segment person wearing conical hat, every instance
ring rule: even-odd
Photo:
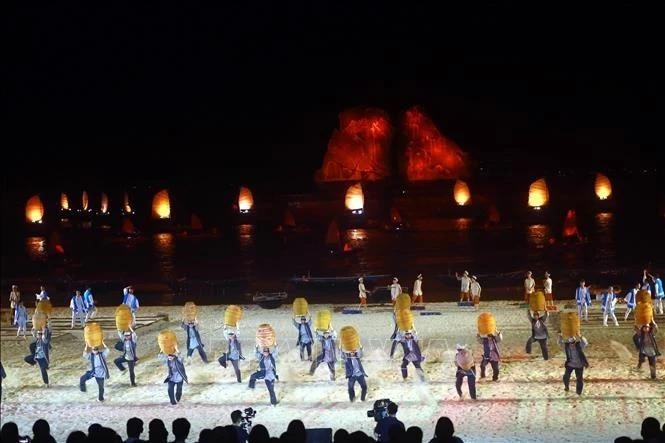
[[[543,290],[545,297],[546,309],[554,308],[553,295],[553,284],[550,273],[546,270],[544,274],[543,285]]]
[[[470,397],[475,400],[477,398],[475,380],[476,382],[476,371],[474,358],[471,350],[466,347],[466,345],[457,344],[456,347],[457,352],[455,356],[455,364],[457,369],[456,374],[456,382],[455,386],[460,399],[464,398],[461,387],[465,376],[467,379]]]
[[[310,370],[310,375],[313,375],[316,369],[321,363],[325,362],[328,366],[330,374],[330,380],[335,382],[335,364],[337,360],[335,346],[335,342],[337,338],[336,332],[333,330],[326,330],[321,333],[317,330],[316,334],[317,338],[320,342],[321,346],[321,354],[318,355],[312,364]]]
[[[92,378],[95,378],[98,386],[98,400],[103,403],[104,399],[104,384],[105,380],[110,378],[108,367],[106,362],[106,358],[109,354],[109,350],[104,343],[102,347],[94,347],[90,350],[86,344],[83,354],[83,358],[89,361],[90,365],[90,370],[86,371],[80,378],[79,387],[82,393],[87,391],[86,386],[87,381]]]
[[[422,274],[418,274],[418,275],[415,281],[414,280],[412,295],[412,303],[423,303],[423,297],[422,284],[423,278]]]
[[[651,379],[656,379],[656,358],[661,355],[658,348],[657,341],[655,337],[658,327],[652,319],[649,324],[635,327],[636,331],[633,339],[639,352],[637,368],[640,370],[645,360],[648,360],[650,369],[650,373]]]
[[[362,357],[362,349],[350,352],[342,352],[342,357],[344,361],[345,369],[345,375],[348,381],[347,385],[350,402],[355,402],[355,383],[357,382],[361,388],[361,401],[365,402],[367,394],[367,384],[365,378],[367,375],[364,370],[361,359]]]
[[[406,380],[408,375],[407,370],[409,363],[412,363],[416,369],[420,381],[424,381],[425,379],[423,370],[420,362],[424,360],[418,342],[418,338],[412,330],[408,330],[398,334],[398,340],[403,347],[404,355],[401,366],[401,374],[403,379]]]
[[[363,277],[358,278],[358,288],[360,301],[360,305],[362,306],[366,306],[367,304],[367,298],[368,292],[365,287]]]
[[[524,286],[525,302],[528,303],[529,301],[530,295],[534,293],[535,291],[535,281],[532,276],[532,272],[528,271],[526,275],[526,277],[524,281]]]
[[[276,406],[278,403],[274,388],[275,382],[279,380],[276,371],[275,359],[277,358],[278,352],[278,346],[275,346],[272,352],[269,347],[264,347],[256,346],[256,356],[259,363],[259,369],[250,376],[249,385],[249,389],[255,389],[256,381],[263,379],[269,392],[270,400],[271,405]]]
[[[564,349],[566,357],[565,364],[565,369],[563,377],[564,389],[568,393],[571,374],[574,370],[576,377],[576,393],[581,396],[584,385],[583,374],[584,376],[584,369],[589,367],[588,361],[585,355],[584,350],[588,344],[587,340],[584,336],[576,337],[568,337],[565,341],[563,337],[560,333],[556,341]]]
[[[470,296],[470,288],[471,280],[469,276],[469,272],[465,270],[461,276],[457,272],[455,273],[457,280],[461,282],[460,293],[460,302],[463,302],[466,298],[466,300],[471,301]]]
[[[398,278],[394,277],[392,281],[392,283],[389,287],[391,294],[391,300],[393,305],[395,304],[396,300],[396,299],[402,292],[402,288],[400,284],[398,282]]]

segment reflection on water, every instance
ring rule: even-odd
[[[242,265],[244,266],[243,272],[247,273],[251,271],[251,267],[254,263],[256,230],[254,224],[242,224],[237,226],[237,235]]]
[[[596,229],[593,233],[593,241],[596,247],[595,250],[594,257],[597,264],[602,264],[605,266],[611,266],[611,264],[616,255],[614,243],[614,214],[603,212],[595,215],[594,219]]]
[[[176,275],[174,262],[175,246],[173,233],[160,233],[153,235],[153,252],[156,259],[158,270],[165,279],[172,280],[176,278]]]
[[[46,238],[41,236],[34,236],[30,237],[27,237],[25,245],[27,254],[30,260],[37,261],[46,261],[48,257],[47,258],[46,245]]]
[[[534,247],[538,249],[542,249],[546,247],[550,242],[552,235],[551,229],[549,225],[541,224],[537,224],[533,225],[529,225],[527,231],[527,242],[530,247]]]
[[[359,241],[363,241],[367,239],[367,235],[368,235],[367,231],[364,229],[351,229],[346,231],[347,239],[349,240],[358,242]]]

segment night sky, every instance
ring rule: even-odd
[[[556,10],[534,2],[528,9],[511,2],[434,8],[426,6],[393,8],[382,2],[312,2],[307,4],[284,2],[219,2],[219,8],[132,4],[95,8],[77,5],[41,7],[24,2],[5,13],[6,130],[5,186],[154,179],[197,180],[204,177],[230,183],[281,183],[294,188],[311,186],[313,173],[320,165],[339,112],[352,106],[377,106],[389,111],[394,123],[408,106],[422,105],[444,134],[452,138],[480,164],[497,165],[499,169],[533,164],[581,168],[601,162],[611,166],[649,163],[649,153],[661,146],[659,109],[663,93],[658,13],[633,6],[555,4]]]

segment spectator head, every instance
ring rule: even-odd
[[[50,437],[50,425],[46,420],[42,419],[37,419],[34,423],[32,428],[34,439],[41,439],[46,440],[49,435]]]
[[[101,425],[97,423],[92,423],[88,428],[88,438],[91,439],[95,437],[96,436],[98,436],[101,431],[102,427]]]
[[[648,417],[643,420],[641,428],[641,435],[644,440],[654,439],[658,439],[660,436],[660,423],[656,418],[652,417]]]
[[[191,426],[189,421],[185,418],[176,418],[172,423],[172,431],[176,440],[186,440],[190,431]]]
[[[295,443],[305,443],[306,439],[306,432],[304,424],[301,420],[295,419],[290,422],[287,428],[286,432],[288,436],[288,441]]]
[[[620,437],[619,437],[614,440],[614,443],[632,443],[633,441],[630,437],[624,436]]]
[[[86,434],[84,432],[80,431],[75,431],[70,433],[66,440],[66,443],[86,443],[88,442],[88,438]]]
[[[349,442],[349,433],[346,429],[340,428],[334,434],[334,435],[333,439],[334,443],[345,443]]]
[[[201,430],[199,435],[198,442],[201,443],[210,443],[213,441],[212,436],[213,438],[213,433],[211,429],[206,428],[206,429]]]
[[[407,441],[411,443],[422,443],[423,436],[423,432],[421,428],[416,426],[410,426],[406,431],[406,440],[404,441]]]
[[[144,424],[141,419],[136,417],[132,417],[127,421],[126,428],[127,434],[129,438],[139,438],[141,434],[144,430],[143,426]]]
[[[258,424],[254,426],[249,434],[248,443],[267,443],[271,439],[267,429],[264,425]]]
[[[149,421],[149,442],[166,442],[168,435],[168,433],[162,420],[157,418]]]
[[[398,410],[398,406],[396,403],[392,402],[390,402],[387,408],[388,415],[395,416]]]
[[[242,419],[242,412],[239,410],[233,410],[231,414],[231,419],[233,424],[239,425]]]
[[[18,427],[15,422],[6,422],[2,427],[0,431],[0,441],[10,443],[18,443],[19,438]]]
[[[435,430],[435,437],[438,439],[447,439],[452,437],[455,431],[454,426],[452,422],[449,418],[444,416],[439,418],[436,425]]]

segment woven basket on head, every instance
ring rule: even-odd
[[[651,323],[653,320],[653,305],[650,303],[641,303],[636,306],[635,311],[635,326],[642,326]]]
[[[652,303],[651,296],[651,295],[648,291],[644,290],[639,290],[636,296],[636,301],[638,304],[643,303]]]
[[[164,330],[159,333],[158,338],[158,344],[162,353],[167,354],[174,354],[177,343],[177,338],[175,332],[172,330]]]
[[[414,327],[413,315],[410,309],[402,309],[395,312],[396,321],[398,328],[398,330],[403,331],[412,330]]]
[[[230,327],[237,327],[239,321],[241,320],[243,311],[241,307],[237,305],[229,305],[226,309],[224,315],[224,325]]]
[[[36,311],[33,316],[32,322],[33,324],[33,329],[36,330],[41,330],[45,328],[48,320],[48,316],[45,312],[41,311]]]
[[[411,303],[411,299],[409,295],[410,294],[403,293],[399,295],[398,295],[396,299],[395,298],[394,310],[396,311],[404,309],[410,309]]]
[[[198,312],[198,308],[194,302],[186,302],[183,308],[183,319],[187,322],[192,322],[196,319]]]
[[[538,291],[529,295],[529,308],[533,311],[545,311],[546,308],[545,297],[544,293],[542,291]]]
[[[484,312],[479,314],[477,318],[477,323],[478,335],[485,336],[490,334],[494,335],[496,332],[496,320],[492,313]]]
[[[256,342],[257,346],[264,347],[270,347],[276,345],[275,332],[273,328],[270,324],[262,324],[258,326],[256,334]]]
[[[299,317],[304,316],[308,314],[308,303],[306,299],[301,297],[297,298],[295,298],[293,302],[293,313],[294,317]]]
[[[580,320],[577,312],[563,312],[560,317],[561,333],[564,338],[575,337],[581,336],[581,331]]]
[[[356,329],[352,326],[343,326],[340,331],[340,339],[341,347],[344,352],[354,352],[360,350],[360,340],[359,335]]]
[[[97,347],[101,347],[103,342],[103,332],[100,324],[96,322],[87,323],[84,329],[84,337],[86,345],[91,348]]]
[[[132,321],[132,315],[131,310],[129,306],[125,304],[121,304],[116,308],[115,313],[115,318],[116,326],[117,330],[122,331],[128,331]]]
[[[53,308],[52,304],[50,300],[42,300],[37,303],[36,307],[36,311],[42,312],[46,313],[50,318]]]
[[[331,329],[331,322],[332,316],[330,310],[321,310],[317,312],[315,323],[315,329],[321,331],[326,331]]]

